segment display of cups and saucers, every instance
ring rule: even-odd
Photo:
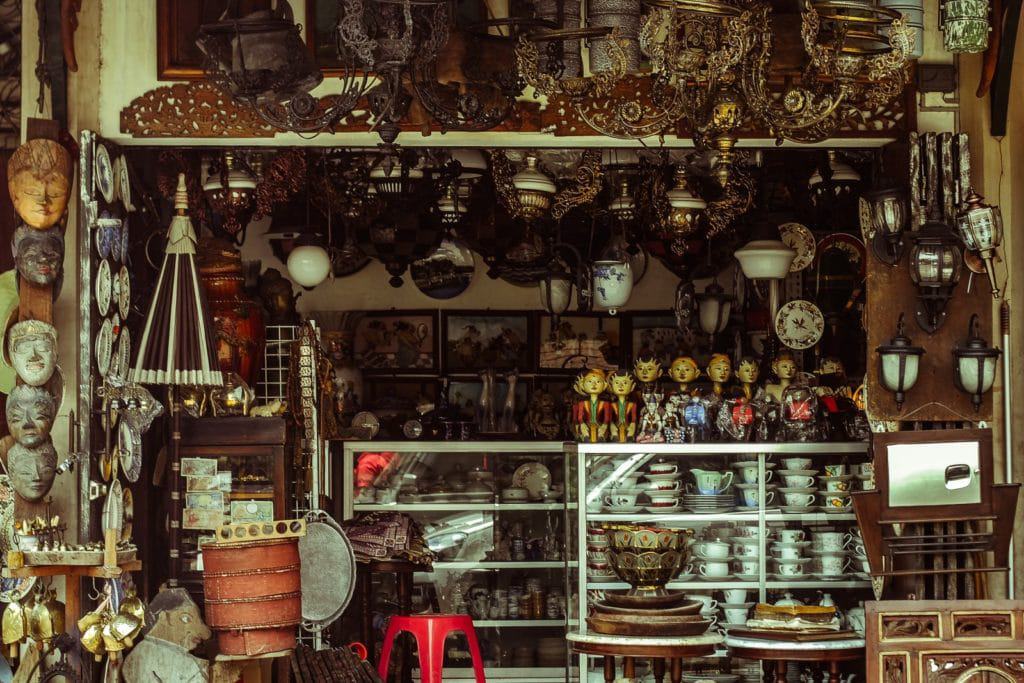
[[[736,470],[738,481],[737,485],[741,484],[758,484],[759,466],[757,461],[741,461],[730,464]],[[775,476],[774,468],[777,466],[773,463],[765,463],[765,483],[772,482]]]
[[[827,513],[843,513],[852,511],[852,500],[850,492],[846,491],[827,492],[819,491],[822,501],[823,510]]]
[[[853,475],[822,475],[818,477],[821,490],[829,493],[836,492],[849,492],[852,488]]]
[[[645,494],[643,490],[639,489],[613,489],[603,496],[603,509],[605,512],[621,514],[633,514],[642,511],[644,508],[643,499]]]
[[[754,602],[744,602],[738,603],[720,602],[719,607],[726,620],[720,624],[726,628],[733,627],[745,627],[750,608],[754,606]]]
[[[816,510],[817,494],[817,489],[812,487],[801,488],[781,487],[778,491],[783,512],[792,513],[806,513]]]
[[[683,488],[683,484],[679,475],[675,475],[671,478],[665,478],[651,479],[649,475],[645,475],[645,479],[639,483],[639,487],[648,492],[656,492],[660,491],[667,492],[681,492]]]
[[[759,484],[736,484],[739,494],[738,498],[740,502],[738,508],[742,510],[757,510],[760,506],[760,499]],[[768,484],[765,488],[764,507],[772,507],[776,502],[777,493],[775,487]]]
[[[774,577],[780,580],[798,580],[810,574],[807,566],[812,560],[812,558],[799,558],[797,559],[776,559],[774,563],[776,571]]]
[[[785,469],[777,470],[778,478],[776,482],[782,487],[793,488],[805,488],[817,486],[816,476],[818,475],[818,470],[812,469],[797,469],[793,470]]]
[[[815,577],[822,580],[830,581],[841,580],[848,577],[848,572],[853,565],[852,560],[844,553],[825,553],[818,555],[815,559]]]
[[[808,470],[812,468],[813,464],[813,458],[792,456],[782,458],[781,462],[783,469],[790,470]]]
[[[749,582],[757,582],[760,577],[760,558],[745,558],[735,560],[732,564],[732,576],[740,581]]]

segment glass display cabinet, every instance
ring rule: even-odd
[[[428,547],[437,555],[431,572],[416,573],[413,594],[413,610],[470,614],[474,619],[488,680],[544,682],[566,681],[570,674],[565,632],[576,611],[575,579],[567,573],[577,567],[574,544],[565,541],[576,538],[575,462],[566,457],[562,442],[383,442],[345,442],[343,456],[346,520],[367,513],[405,513],[420,525]],[[373,599],[374,617],[394,612],[392,577],[374,574]],[[468,659],[459,656],[459,647],[448,648],[444,679],[473,678]]]

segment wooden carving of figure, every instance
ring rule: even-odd
[[[142,640],[126,655],[122,669],[123,680],[127,683],[151,683],[155,681],[166,683],[204,683],[210,680],[210,667],[207,661],[191,655],[190,651],[212,635],[203,621],[199,608],[192,600],[184,588],[163,589],[148,606]]]
[[[9,191],[15,210],[27,226],[45,231],[57,224],[64,215],[69,199],[73,168],[71,156],[65,148],[55,141],[41,138],[31,140],[23,144],[12,154],[7,167]]]
[[[611,405],[613,420],[616,429],[614,434],[610,435],[610,440],[615,440],[619,443],[624,443],[635,437],[637,421],[637,403],[629,398],[635,386],[632,376],[627,371],[619,371],[612,374],[609,379],[609,387],[616,400]]]
[[[610,405],[608,401],[601,399],[601,395],[608,387],[604,371],[599,369],[591,369],[578,378],[574,388],[579,395],[586,397],[574,406],[573,416],[579,438],[584,442],[597,443],[603,440],[607,432],[610,415]]]

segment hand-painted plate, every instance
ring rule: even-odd
[[[124,155],[117,158],[117,172],[118,192],[121,202],[129,213],[135,209],[131,201],[131,191],[127,160]]]
[[[113,167],[108,150],[103,144],[96,144],[94,164],[95,170],[95,184],[103,198],[108,203],[112,203],[115,198],[115,180]]]
[[[141,472],[142,459],[141,446],[141,440],[137,435],[128,420],[121,420],[118,432],[118,445],[121,469],[128,481],[133,483],[137,481]]]
[[[780,341],[788,347],[797,350],[807,349],[815,345],[822,337],[824,330],[824,317],[818,307],[809,301],[801,300],[795,300],[787,303],[779,309],[775,321],[775,329]]]
[[[110,309],[113,291],[113,286],[110,265],[107,259],[100,260],[96,273],[95,292],[96,301],[99,314],[102,317],[106,316]]]
[[[95,339],[95,353],[97,365],[97,370],[102,377],[106,377],[109,372],[113,350],[113,321],[107,317],[102,323]]]
[[[512,481],[513,486],[523,488],[527,490],[531,499],[538,500],[544,497],[549,490],[551,479],[551,472],[546,466],[538,462],[530,462],[519,466],[513,474]]]
[[[131,290],[130,275],[126,266],[122,265],[119,272],[118,277],[119,288],[118,291],[118,309],[122,320],[127,319],[130,310],[131,296]]]
[[[798,272],[806,268],[813,262],[816,248],[816,241],[810,230],[800,223],[790,222],[779,225],[780,239],[788,246],[796,252],[795,256],[790,267],[790,272]]]

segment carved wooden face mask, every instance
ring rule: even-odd
[[[29,502],[38,502],[50,491],[56,474],[57,454],[51,442],[47,439],[40,446],[30,448],[16,442],[8,451],[8,467],[12,487],[19,496]]]
[[[18,384],[9,394],[6,406],[6,417],[10,431],[16,442],[28,447],[38,447],[49,438],[55,417],[56,409],[56,401],[44,388]]]
[[[8,163],[8,188],[14,206],[18,214],[27,225],[39,229],[47,229],[58,223],[65,211],[68,203],[72,173],[72,162],[69,152],[53,140],[37,139],[26,142],[17,149]]]
[[[39,230],[23,226],[16,229],[12,244],[12,251],[19,274],[30,282],[39,285],[51,285],[57,280],[61,273],[64,254],[64,241],[59,229]]]
[[[31,386],[40,386],[49,381],[55,369],[57,352],[56,343],[56,330],[52,325],[36,320],[18,322],[9,329],[7,343],[7,351],[10,363],[24,383]]]

